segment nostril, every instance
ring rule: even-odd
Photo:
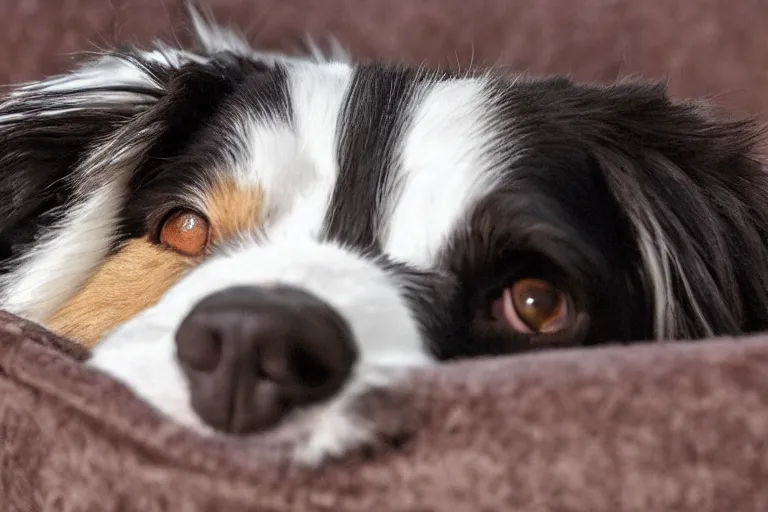
[[[302,349],[294,346],[290,349],[289,358],[291,369],[291,373],[296,376],[299,384],[304,387],[314,388],[323,387],[334,378],[334,369],[330,368],[328,363]]]
[[[217,367],[221,359],[222,341],[221,333],[217,329],[207,326],[197,317],[189,317],[178,329],[176,335],[177,356],[179,360],[191,369],[203,372],[210,372]]]
[[[293,336],[288,342],[286,354],[289,375],[298,392],[295,400],[300,403],[309,403],[327,398],[339,390],[348,379],[357,356],[351,333],[345,322],[330,307],[316,300],[302,309],[303,314],[298,336]]]

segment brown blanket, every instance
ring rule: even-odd
[[[0,494],[3,511],[310,511],[551,511],[618,512],[622,511],[765,512],[768,504],[768,337],[562,351],[448,365],[418,374],[398,389],[369,400],[365,414],[378,424],[390,442],[311,471],[290,465],[287,451],[267,436],[248,442],[205,439],[162,418],[114,380],[80,364],[86,354],[71,343],[0,312]]]

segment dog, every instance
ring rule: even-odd
[[[0,105],[0,306],[94,349],[90,365],[114,376],[159,410],[185,425],[222,435],[249,436],[289,423],[302,432],[295,459],[313,465],[374,441],[376,431],[355,414],[355,403],[370,390],[390,385],[409,369],[455,359],[597,344],[734,335],[768,328],[768,189],[762,152],[763,128],[753,119],[730,119],[703,102],[671,101],[662,85],[631,80],[608,85],[580,84],[566,78],[513,75],[497,70],[457,72],[352,61],[342,54],[283,55],[261,52],[192,9],[196,43],[189,50],[165,45],[105,52],[67,73],[13,88]]]

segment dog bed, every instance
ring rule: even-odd
[[[694,511],[765,512],[768,503],[768,336],[561,351],[458,363],[416,373],[398,389],[368,399],[362,412],[378,426],[386,443],[314,470],[295,467],[277,436],[262,436],[249,442],[205,439],[163,418],[116,381],[81,364],[88,354],[76,345],[8,314],[0,314],[0,509],[4,512],[71,511],[380,511]],[[358,57],[453,66],[500,64],[539,73],[571,74],[578,79],[604,81],[634,73],[668,80],[675,97],[728,92],[719,102],[755,113],[768,107],[768,48],[743,35],[768,32],[768,9],[753,2],[714,0],[690,2],[611,0],[421,0],[295,0],[207,0],[218,19],[235,23],[263,48],[290,50],[303,35],[333,34]],[[127,41],[146,42],[154,36],[184,38],[181,0],[76,0],[38,3],[0,0],[0,81],[6,83],[38,78],[72,65],[61,55]]]
[[[363,414],[377,425],[387,442],[312,470],[291,464],[289,449],[268,434],[248,442],[201,437],[165,419],[111,378],[82,364],[88,353],[73,344],[9,314],[0,313],[0,494],[4,511],[311,511],[575,511],[594,512],[643,511],[766,511],[768,502],[768,337],[558,351],[459,363],[417,372],[400,387],[365,401]]]

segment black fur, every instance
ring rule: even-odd
[[[232,146],[221,142],[232,129],[231,121],[244,111],[263,118],[275,116],[290,120],[291,114],[290,103],[287,97],[285,70],[278,66],[271,68],[260,63],[226,54],[220,54],[212,67],[192,64],[177,74],[169,84],[167,93],[153,110],[153,115],[165,122],[162,134],[157,137],[143,164],[138,167],[130,183],[129,196],[121,216],[123,223],[115,242],[115,247],[125,240],[148,234],[156,240],[161,221],[176,208],[188,206],[183,197],[186,190],[178,185],[185,183],[207,183],[212,181],[210,163],[221,160],[225,153],[232,150]]]
[[[8,99],[0,105],[0,193],[7,200],[0,203],[0,274],[9,271],[15,258],[23,254],[39,236],[42,230],[56,221],[71,202],[76,186],[73,173],[84,157],[102,141],[133,120],[157,100],[157,91],[151,88],[119,87],[120,86],[83,88],[76,91],[54,92],[33,89],[20,103]],[[113,54],[115,58],[130,61],[145,70],[146,74],[159,84],[169,79],[166,69],[151,63],[138,61],[130,51]],[[136,101],[123,103],[100,103],[96,100],[102,93],[135,93]],[[90,97],[94,99],[87,110],[67,112],[68,104],[76,97]],[[13,116],[24,116],[23,122],[17,122]]]
[[[508,152],[508,176],[501,187],[480,203],[456,231],[443,253],[439,275],[404,274],[415,284],[409,287],[434,350],[440,358],[520,351],[566,345],[652,339],[662,336],[679,340],[768,329],[768,179],[758,153],[762,130],[753,120],[722,121],[700,104],[671,102],[660,85],[633,83],[606,86],[577,85],[561,78],[518,82],[513,88],[501,80],[497,85],[497,118],[515,144],[502,144],[497,151]],[[482,314],[494,292],[520,277],[540,276],[560,284],[571,293],[580,316],[569,331],[543,336],[527,335],[496,329]],[[680,260],[680,268],[671,270],[671,330],[661,334],[654,325],[652,279],[638,247],[638,220],[654,220],[669,243],[670,255]],[[454,283],[451,299],[427,300],[438,277]]]
[[[409,123],[408,108],[418,83],[431,75],[419,70],[371,64],[359,67],[355,72],[350,90],[340,117],[338,152],[339,174],[338,186],[334,190],[325,220],[325,238],[344,242],[348,246],[367,251],[380,251],[380,238],[386,226],[387,205],[394,201],[399,185],[392,179],[398,172],[396,153],[402,130]]]

